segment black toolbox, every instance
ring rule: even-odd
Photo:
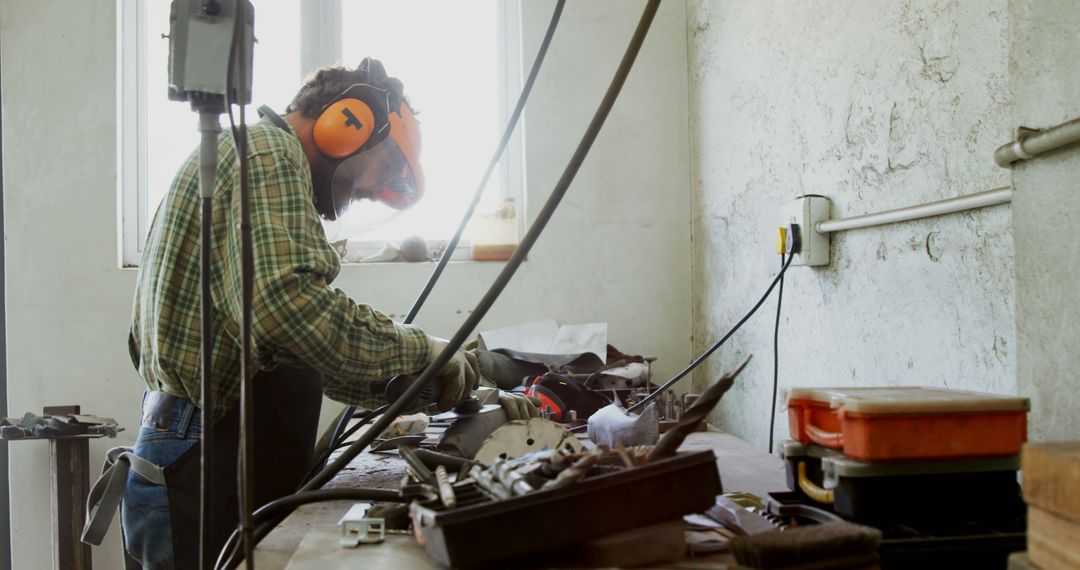
[[[878,550],[883,570],[918,568],[973,568],[1006,570],[1010,553],[1026,550],[1026,518],[1023,511],[976,515],[944,505],[922,505],[936,517],[920,517],[916,520],[900,521],[878,520],[866,523],[881,530],[883,538]],[[774,492],[769,494],[769,512],[779,516],[788,524],[795,522],[801,525],[825,523],[830,520],[811,520],[804,517],[793,517],[799,506],[823,507],[800,493],[788,492]]]
[[[588,478],[568,487],[531,493],[502,500],[485,499],[474,503],[449,509],[434,501],[412,506],[414,530],[420,535],[429,556],[443,565],[454,567],[476,567],[536,552],[554,551],[592,539],[649,525],[676,520],[687,514],[704,511],[713,505],[722,488],[715,456],[711,450],[679,454],[641,466]]]
[[[808,480],[819,486],[831,490],[834,495],[832,510],[846,518],[861,522],[871,522],[875,520],[909,520],[1022,515],[1025,509],[1017,477],[1020,464],[1020,456],[910,462],[863,462],[846,457],[840,452],[819,446],[787,441],[781,444],[781,455],[786,462],[788,488],[802,495],[798,480],[798,464],[805,463]]]

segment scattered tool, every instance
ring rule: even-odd
[[[426,435],[407,435],[381,440],[376,440],[375,444],[369,451],[373,453],[388,451],[397,449],[402,446],[415,447],[421,442],[426,439]]]
[[[442,465],[438,465],[434,471],[438,487],[440,499],[446,508],[453,508],[456,504],[456,497],[453,488],[449,481],[449,477],[446,468]]]
[[[415,477],[418,482],[429,485],[437,485],[436,476],[423,462],[415,453],[416,450],[408,446],[398,447],[399,455],[406,461],[408,468]]]

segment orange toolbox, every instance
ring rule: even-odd
[[[815,444],[842,450],[845,455],[863,461],[889,461],[1008,456],[1018,454],[1027,437],[1027,413],[1031,406],[1028,398],[924,387],[883,387],[879,388],[790,388],[785,391],[791,437],[804,444]]]

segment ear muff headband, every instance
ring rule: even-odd
[[[389,132],[389,91],[366,84],[356,84],[347,88],[322,110],[313,127],[313,138],[316,148],[322,153],[330,158],[341,159],[362,151],[382,141]]]

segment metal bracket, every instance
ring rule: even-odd
[[[340,543],[343,548],[354,548],[362,544],[376,544],[384,541],[386,532],[384,518],[366,518],[366,512],[371,507],[371,503],[357,503],[352,506],[339,522],[342,532]]]

